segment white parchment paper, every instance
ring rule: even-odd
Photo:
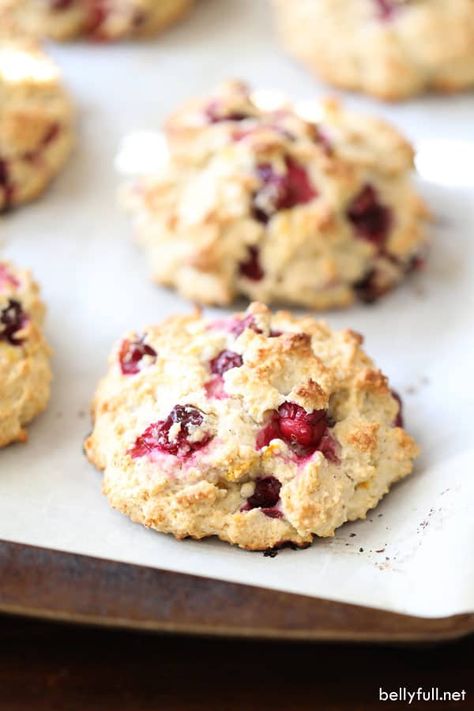
[[[404,397],[407,426],[423,446],[415,475],[398,485],[366,521],[341,527],[333,540],[321,540],[305,551],[283,551],[274,559],[241,551],[216,541],[182,542],[144,529],[111,510],[100,492],[101,476],[86,462],[80,447],[90,427],[87,409],[98,378],[103,374],[110,345],[125,329],[142,326],[190,307],[178,296],[150,285],[143,255],[133,246],[128,218],[116,208],[117,177],[112,164],[121,137],[131,131],[155,129],[178,102],[230,76],[246,78],[258,87],[281,88],[300,100],[328,92],[281,52],[272,34],[265,0],[202,0],[190,18],[154,43],[107,47],[75,45],[51,48],[77,101],[79,116],[79,145],[64,174],[43,199],[0,220],[1,255],[31,267],[41,282],[49,308],[47,331],[55,352],[53,397],[48,411],[31,427],[29,444],[10,447],[0,452],[0,538],[113,559],[432,617],[474,610],[474,487],[473,388],[474,164],[468,157],[474,136],[474,95],[424,99],[388,107],[360,97],[346,97],[351,106],[387,115],[428,151],[422,164],[427,178],[420,187],[436,214],[432,253],[426,271],[375,306],[326,315],[332,327],[351,327],[365,334],[367,348]]]

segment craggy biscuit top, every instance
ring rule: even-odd
[[[35,42],[24,37],[16,39],[0,34],[0,210],[36,197],[59,170],[70,152],[72,141],[72,110],[70,101],[62,85],[57,67],[42,51]]]
[[[113,506],[148,526],[182,537],[215,535],[246,548],[265,549],[289,541],[301,545],[311,542],[313,535],[328,536],[345,521],[361,517],[385,494],[391,483],[409,473],[418,448],[402,428],[399,402],[391,393],[387,381],[361,348],[361,336],[350,331],[332,332],[326,324],[280,312],[273,314],[262,304],[252,304],[246,313],[215,320],[195,315],[167,319],[161,326],[148,327],[142,334],[130,333],[113,350],[108,374],[100,384],[94,403],[95,430],[85,444],[89,458],[105,472],[104,488]]]
[[[425,221],[426,209],[411,183],[412,148],[398,132],[385,122],[345,111],[334,100],[309,107],[320,114],[317,121],[306,120],[287,102],[272,110],[260,109],[245,84],[233,82],[222,85],[211,97],[191,102],[171,117],[165,126],[170,156],[159,173],[138,178],[126,193],[125,201],[135,213],[138,237],[149,253],[153,277],[162,284],[175,286],[183,295],[202,303],[228,304],[239,294],[267,302],[290,302],[316,308],[348,305],[358,297],[372,301],[387,291],[418,265],[426,243]]]

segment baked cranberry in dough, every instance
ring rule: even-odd
[[[447,92],[458,91],[474,85],[474,3],[469,0],[272,0],[281,40],[291,54],[300,59],[315,73],[330,83],[345,88],[363,91],[383,99],[394,100],[403,99],[432,89]]]
[[[99,41],[112,41],[128,38],[139,38],[156,34],[179,19],[192,6],[192,0],[19,0],[20,7],[19,12],[23,25],[37,34],[49,37],[56,40],[67,40],[79,37],[84,37]]]
[[[25,38],[13,38],[0,29],[0,212],[19,204],[32,200],[42,193],[62,167],[70,153],[73,141],[72,112],[70,101],[62,85],[58,70],[34,42]]]
[[[350,112],[330,100],[319,107],[321,119],[314,123],[303,119],[289,102],[272,111],[259,108],[246,86],[235,81],[221,86],[212,96],[189,103],[169,119],[165,127],[170,156],[159,173],[139,177],[125,192],[125,202],[136,217],[136,235],[148,253],[153,279],[200,303],[226,305],[240,295],[268,303],[291,303],[317,309],[348,306],[357,299],[372,302],[402,281],[406,274],[418,266],[426,244],[426,209],[411,181],[413,149],[396,130],[383,121]]]
[[[0,448],[14,441],[25,441],[27,436],[25,427],[34,417],[45,409],[49,398],[51,375],[49,360],[50,351],[41,330],[44,313],[44,307],[39,297],[38,289],[29,272],[17,269],[10,263],[0,261]]]
[[[99,385],[93,405],[94,429],[85,446],[88,457],[104,474],[104,491],[112,506],[137,522],[179,538],[215,536],[250,550],[268,549],[290,542],[303,547],[316,536],[330,536],[346,521],[362,518],[387,492],[392,484],[410,473],[418,448],[402,426],[399,400],[390,391],[387,380],[361,348],[362,338],[351,331],[333,332],[323,323],[282,312],[273,313],[257,302],[245,312],[216,320],[197,314],[170,318],[160,325],[126,335],[113,349],[108,373]],[[133,369],[123,365],[133,362]]]

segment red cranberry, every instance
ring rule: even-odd
[[[102,36],[101,31],[102,27],[108,16],[108,12],[104,0],[88,0],[86,5],[87,9],[87,17],[85,23],[85,33],[99,40],[106,38]]]
[[[8,209],[11,205],[13,199],[14,193],[14,187],[10,181],[9,170],[7,161],[0,158],[0,194],[3,193],[3,206],[4,207],[0,206],[0,211]]]
[[[253,213],[256,219],[265,224],[278,210],[290,209],[298,205],[306,204],[318,195],[311,183],[306,169],[297,163],[292,158],[286,157],[286,172],[282,174],[276,173],[270,163],[263,163],[257,166],[257,174],[263,185],[254,196]]]
[[[49,0],[49,4],[52,11],[60,11],[67,10],[75,4],[75,0]]]
[[[237,337],[242,334],[244,330],[249,329],[253,330],[256,333],[261,334],[263,333],[261,329],[256,326],[255,320],[253,316],[249,315],[240,320],[236,320],[234,324],[229,331]]]
[[[213,374],[222,375],[230,369],[241,367],[243,362],[240,354],[229,350],[223,350],[214,358],[210,362],[210,369]]]
[[[0,310],[0,341],[5,341],[12,345],[16,346],[20,345],[24,340],[16,335],[24,326],[27,320],[27,318],[20,303],[14,299],[10,299],[7,306]]]
[[[314,139],[315,142],[320,144],[324,151],[326,155],[332,155],[333,151],[332,143],[329,137],[325,131],[318,126],[315,126]]]
[[[347,211],[347,217],[354,227],[359,236],[367,240],[381,249],[385,242],[392,224],[392,216],[390,210],[379,202],[377,193],[373,186],[367,184],[353,200]]]
[[[137,374],[141,369],[141,362],[145,356],[149,356],[155,363],[157,355],[156,351],[150,346],[144,343],[144,336],[140,339],[134,341],[124,340],[121,346],[119,354],[119,361],[122,373],[125,375],[130,375]]]
[[[378,274],[376,269],[371,269],[363,278],[356,282],[353,286],[354,291],[358,299],[364,303],[370,304],[376,302],[381,297],[386,294],[389,289],[388,285],[382,286],[378,283]]]
[[[279,425],[279,419],[277,414],[275,413],[271,418],[268,424],[261,429],[257,434],[256,441],[256,446],[259,450],[268,445],[273,439],[277,439],[281,438],[281,433]]]
[[[239,265],[239,270],[240,274],[253,281],[260,281],[264,276],[264,272],[261,266],[259,256],[259,250],[253,246],[248,248],[248,256],[246,260]]]
[[[328,427],[332,424],[325,410],[315,410],[310,413],[295,403],[287,402],[282,404],[278,410],[274,412],[266,426],[257,434],[256,442],[257,450],[266,446],[274,439],[282,439],[299,456],[307,456],[317,451],[321,451],[331,461],[336,461],[337,457],[336,450],[337,445],[329,432]]]
[[[207,396],[210,399],[225,399],[227,395],[224,388],[224,382],[222,376],[216,375],[204,384],[204,388]]]
[[[0,290],[6,287],[11,287],[15,289],[20,288],[20,283],[18,279],[10,272],[4,264],[0,263]]]
[[[242,111],[227,111],[217,99],[209,103],[204,112],[208,122],[212,124],[221,122],[230,121],[238,122],[250,118],[248,114]]]
[[[374,0],[379,18],[382,20],[388,20],[392,19],[395,13],[399,6],[394,0]]]
[[[318,447],[318,451],[321,451],[325,458],[329,461],[335,464],[339,464],[340,460],[338,454],[338,446],[336,441],[332,435],[330,434],[329,430],[326,430],[321,439]]]
[[[189,437],[193,429],[199,427],[204,422],[204,413],[192,405],[176,405],[166,419],[152,424],[137,438],[134,445],[129,452],[132,457],[137,458],[150,454],[156,451],[174,455],[184,459],[204,446],[212,439],[211,434],[198,441],[191,441]],[[177,435],[170,439],[170,430],[176,425],[180,425]]]
[[[404,427],[403,414],[403,404],[400,396],[395,390],[391,390],[392,397],[397,401],[399,408],[398,412],[393,423],[393,427]]]
[[[279,424],[283,439],[292,447],[312,448],[316,449],[327,427],[326,414],[325,410],[317,410],[308,414],[304,408],[294,403],[288,402],[280,406],[278,411],[279,417]]]
[[[255,509],[253,508],[272,509],[276,506],[279,501],[280,497],[281,484],[279,480],[272,476],[265,477],[256,478],[255,485],[255,489],[253,495],[248,498],[245,506],[245,510]]]

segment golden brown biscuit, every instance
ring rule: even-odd
[[[39,297],[39,291],[29,272],[14,268],[12,264],[0,261],[0,448],[14,441],[25,441],[27,436],[25,426],[38,414],[44,410],[49,399],[51,373],[49,361],[50,357],[50,350],[41,331],[44,313],[44,306]]]
[[[240,295],[268,303],[286,302],[318,309],[347,306],[359,298],[371,302],[399,283],[406,275],[420,264],[426,241],[426,209],[411,181],[413,149],[396,130],[383,121],[346,111],[332,100],[320,105],[318,122],[305,121],[289,103],[270,111],[259,108],[246,86],[235,82],[221,86],[212,96],[189,104],[170,118],[166,126],[170,155],[160,174],[139,177],[125,193],[125,201],[135,215],[137,236],[149,255],[153,278],[159,283],[176,288],[183,296],[201,303],[226,305]]]
[[[16,205],[32,200],[42,193],[62,167],[70,153],[73,141],[73,121],[71,103],[62,85],[58,70],[33,41],[21,36],[15,38],[4,31],[0,33],[0,212]]]
[[[395,482],[410,473],[418,447],[402,427],[399,401],[390,391],[387,380],[361,348],[362,337],[350,331],[332,332],[328,326],[311,318],[296,318],[285,312],[273,313],[257,302],[245,312],[217,320],[195,315],[170,318],[160,325],[148,327],[143,334],[130,333],[113,349],[108,373],[100,384],[93,404],[94,428],[86,443],[87,456],[104,474],[104,491],[112,505],[138,523],[181,538],[214,536],[252,551],[273,548],[288,542],[301,546],[311,543],[313,536],[330,536],[346,521],[365,517]]]
[[[399,100],[430,90],[449,92],[458,91],[474,85],[474,3],[470,0],[272,0],[279,34],[288,51],[306,64],[310,70],[330,83],[341,87],[365,92],[386,100]]]

